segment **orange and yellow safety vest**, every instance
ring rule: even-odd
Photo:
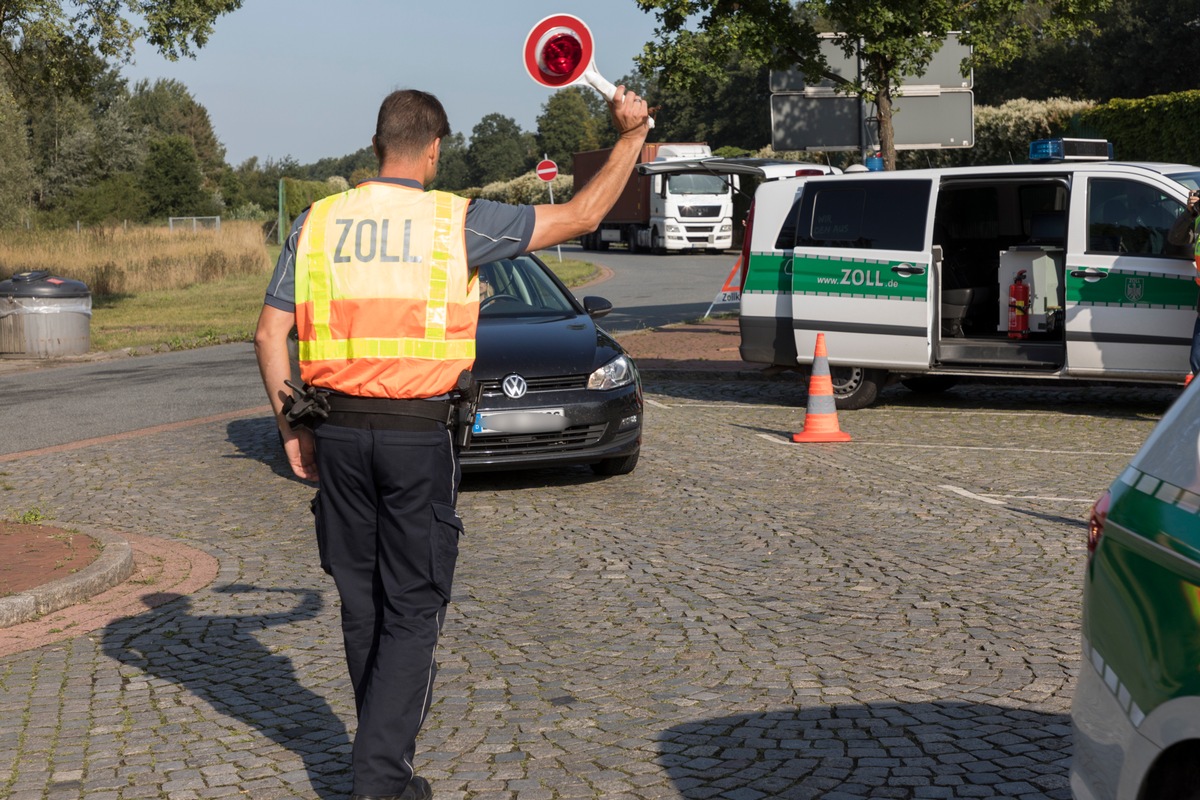
[[[296,310],[301,378],[311,385],[355,396],[403,399],[434,397],[452,390],[462,370],[471,368],[474,361],[479,299],[478,283],[468,267],[465,239],[466,200],[444,192],[427,192],[397,184],[369,182],[313,203],[296,244]]]
[[[1194,223],[1194,241],[1195,245],[1194,254],[1195,265],[1198,273],[1195,277],[1197,284],[1200,284],[1200,216],[1197,216]]]

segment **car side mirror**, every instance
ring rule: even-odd
[[[597,296],[585,296],[582,301],[586,312],[592,319],[598,319],[606,315],[612,311],[613,307],[612,303],[605,298]]]

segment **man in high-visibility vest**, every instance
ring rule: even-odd
[[[322,566],[333,576],[342,602],[342,631],[359,720],[352,755],[354,800],[431,798],[429,782],[413,774],[416,737],[431,702],[435,650],[449,598],[462,524],[455,509],[460,470],[447,424],[452,408],[448,398],[462,372],[473,364],[480,293],[473,268],[487,262],[545,248],[594,230],[619,196],[647,138],[649,113],[643,99],[619,86],[610,105],[618,139],[604,168],[566,204],[525,206],[473,201],[423,188],[436,176],[440,143],[451,131],[443,108],[433,95],[409,90],[392,93],[382,103],[372,144],[380,163],[380,177],[315,203],[295,223],[276,266],[255,335],[255,353],[294,475],[319,484],[313,504]],[[292,402],[287,338],[294,325],[298,331],[301,378],[317,391],[323,419],[312,429],[291,427],[287,415]]]
[[[1173,244],[1192,247],[1197,271],[1196,282],[1200,286],[1200,193],[1193,191],[1188,196],[1187,213],[1180,214],[1168,233],[1168,241]],[[1190,372],[1185,383],[1189,383],[1200,371],[1200,296],[1198,296],[1197,305],[1198,316],[1194,325],[1193,336],[1189,360]]]

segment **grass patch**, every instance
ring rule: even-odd
[[[556,251],[552,250],[538,252],[538,257],[569,287],[576,287],[589,281],[596,272],[596,268],[592,263],[575,259],[565,258],[560,262]]]
[[[252,339],[271,272],[270,267],[261,267],[253,273],[232,275],[179,288],[150,289],[134,292],[94,297],[91,325],[91,345],[94,352],[125,349],[177,350]],[[588,262],[572,259],[558,260],[555,251],[545,251],[539,255],[570,288],[585,283],[595,274],[596,267]],[[276,244],[265,245],[261,264],[274,265],[281,248]]]
[[[104,351],[127,348],[186,349],[213,344],[251,340],[270,275],[268,270],[257,274],[239,275],[182,288],[94,298],[91,325],[91,345],[93,350]]]

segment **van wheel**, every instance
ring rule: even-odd
[[[921,376],[903,379],[900,383],[913,392],[919,394],[935,394],[943,392],[958,384],[959,378],[955,376]]]
[[[887,376],[886,370],[868,369],[857,367],[832,367],[830,369],[836,408],[843,410],[855,410],[867,407],[875,402]]]
[[[603,460],[591,465],[592,472],[599,476],[614,476],[628,474],[634,470],[639,460],[640,450],[628,456]]]

